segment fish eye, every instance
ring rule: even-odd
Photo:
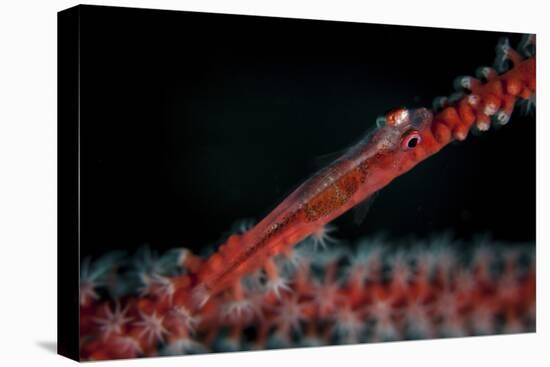
[[[409,130],[404,134],[402,139],[401,146],[403,150],[409,150],[415,148],[421,141],[421,137],[418,131],[414,130]]]

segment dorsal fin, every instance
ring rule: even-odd
[[[349,147],[346,147],[346,148],[335,151],[317,156],[314,158],[314,164],[316,169],[320,169],[325,167],[329,165],[345,154],[349,149]]]

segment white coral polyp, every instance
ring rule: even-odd
[[[250,321],[259,312],[256,306],[251,300],[247,299],[243,299],[226,302],[222,307],[221,314],[221,318],[228,321],[235,323],[236,322],[241,322],[245,323]]]
[[[292,291],[290,287],[289,286],[289,281],[285,278],[281,276],[278,277],[273,279],[268,280],[265,286],[266,288],[266,294],[273,294],[278,298],[280,298],[283,291],[290,292]]]
[[[171,314],[177,321],[180,327],[188,333],[193,333],[197,325],[199,324],[200,320],[198,316],[194,316],[186,307],[182,306],[177,306],[172,309]]]
[[[121,334],[124,326],[133,319],[126,316],[128,310],[128,306],[121,310],[120,304],[117,302],[113,311],[106,303],[105,308],[105,316],[101,318],[95,318],[94,321],[99,325],[99,329],[105,339],[114,334]]]
[[[155,312],[150,315],[140,312],[141,321],[135,322],[135,325],[142,328],[141,337],[146,336],[148,340],[151,344],[154,341],[159,342],[163,342],[164,338],[164,335],[169,334],[163,324],[164,318],[163,316],[158,316]]]
[[[175,287],[170,278],[162,276],[157,274],[149,275],[145,273],[141,275],[141,279],[145,287],[142,287],[140,292],[142,296],[151,295],[157,296],[161,300],[167,299],[170,303],[175,292]]]
[[[336,227],[331,225],[325,225],[316,230],[310,237],[314,248],[316,251],[320,249],[326,249],[329,243],[336,243],[339,241],[329,234],[336,231]]]

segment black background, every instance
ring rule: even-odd
[[[315,171],[315,158],[347,147],[372,127],[377,116],[396,106],[431,106],[433,97],[451,94],[454,77],[473,73],[478,66],[491,65],[500,33],[243,16],[97,7],[81,7],[81,255],[98,255],[114,249],[132,250],[145,243],[159,250],[183,246],[197,250],[217,243],[237,219],[248,218],[260,219],[293,189]],[[427,236],[451,228],[457,237],[467,239],[478,233],[489,233],[498,240],[529,241],[535,238],[535,117],[523,117],[516,111],[508,126],[452,144],[382,190],[362,225],[355,226],[349,214],[337,220],[337,237],[351,239],[383,231],[396,238],[412,235]],[[515,46],[520,35],[506,34]]]

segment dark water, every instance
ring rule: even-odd
[[[236,220],[247,217],[258,220],[315,170],[316,157],[346,148],[372,127],[377,116],[397,106],[431,106],[433,97],[451,94],[454,77],[473,73],[478,66],[493,64],[496,41],[505,34],[515,46],[520,35],[486,32],[175,12],[111,9],[91,6],[82,12],[81,42],[81,114],[81,255],[98,255],[114,249],[133,250],[145,242],[159,250],[183,246],[197,250],[217,242]],[[535,237],[535,118],[522,116],[516,112],[508,126],[451,145],[381,191],[362,225],[356,226],[349,214],[337,219],[337,237],[351,240],[381,231],[398,238],[413,235],[424,237],[448,229],[464,240],[478,233],[489,233],[500,241],[533,241]]]

